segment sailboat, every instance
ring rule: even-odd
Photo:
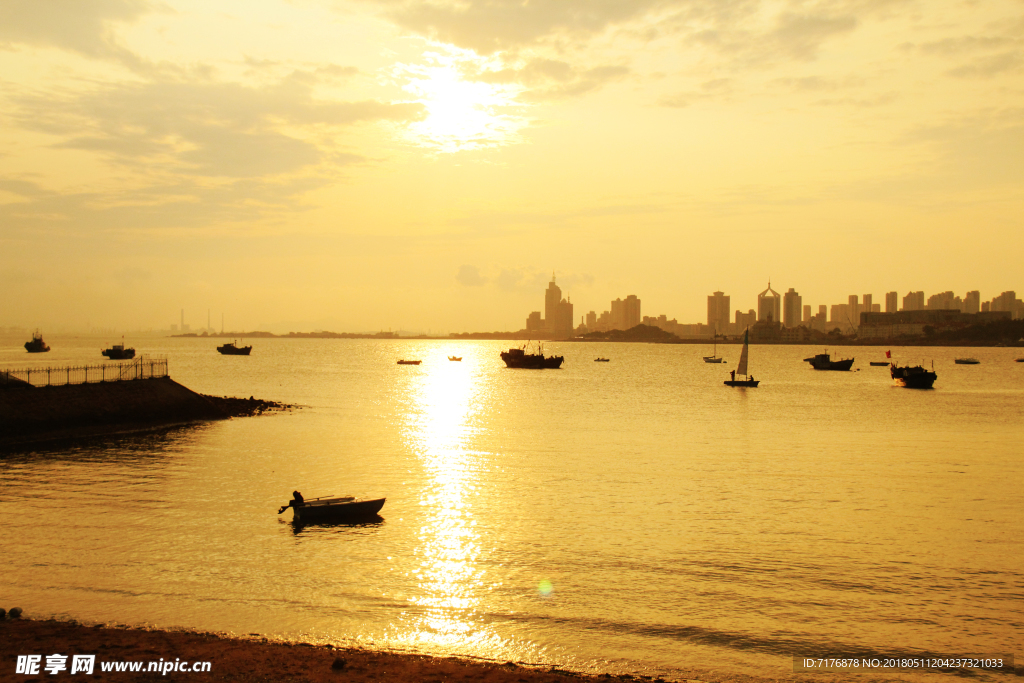
[[[752,375],[747,375],[748,364],[749,330],[745,330],[744,340],[740,358],[736,370],[731,372],[731,379],[724,382],[725,385],[736,387],[757,387],[760,381],[753,379]],[[737,375],[742,375],[747,379],[739,380],[735,379]]]
[[[717,356],[717,330],[714,339],[714,343],[713,352],[712,356],[704,356],[702,360],[706,363],[723,363],[723,358]]]

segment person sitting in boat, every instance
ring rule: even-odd
[[[731,373],[731,380],[734,381],[735,381],[735,370],[732,370]]]
[[[280,507],[278,514],[282,514],[284,511],[290,507],[298,508],[304,504],[304,499],[300,492],[296,491],[293,491],[293,499],[286,505]]]
[[[753,382],[754,380],[755,382],[753,374],[749,376],[749,381]]]

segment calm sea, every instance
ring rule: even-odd
[[[894,388],[878,348],[845,348],[837,355],[857,357],[853,372],[817,372],[801,360],[820,348],[751,346],[750,368],[763,383],[756,390],[724,387],[740,347],[718,346],[728,364],[705,365],[706,346],[548,343],[544,351],[566,356],[563,370],[506,370],[497,355],[508,343],[486,342],[256,339],[251,357],[220,357],[214,339],[135,339],[139,353],[167,355],[172,378],[199,392],[301,403],[302,410],[0,456],[0,532],[4,566],[0,602],[24,607],[30,615],[65,615],[85,621],[143,624],[549,664],[577,670],[683,678],[740,674],[791,678],[793,655],[1018,654],[1024,622],[1024,367],[1021,349],[892,348],[898,360],[933,365],[939,377],[932,391]],[[308,498],[336,493],[387,498],[380,523],[360,526],[296,528],[277,510],[296,488]],[[13,338],[0,349],[0,367],[97,362],[106,339],[53,338],[48,357],[28,357]],[[954,357],[977,356],[981,365],[954,365]],[[398,366],[399,358],[423,360],[421,366]],[[976,680],[1011,680],[999,674],[979,674]]]

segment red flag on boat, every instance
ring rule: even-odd
[[[887,350],[886,353],[886,358],[891,358],[891,354],[890,351]]]

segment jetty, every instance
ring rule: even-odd
[[[155,429],[182,424],[258,414],[292,407],[275,402],[256,399],[217,397],[197,393],[169,378],[166,359],[141,358],[131,362],[98,365],[11,369],[0,370],[0,448],[15,448],[46,441],[73,439]]]

